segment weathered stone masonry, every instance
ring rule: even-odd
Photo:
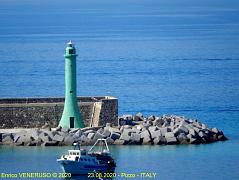
[[[50,98],[8,98],[0,99],[0,128],[18,128],[22,127],[25,128],[42,127],[46,123],[53,127],[57,127],[63,111],[64,103],[64,98],[58,98],[52,97]],[[104,125],[108,122],[116,125],[118,122],[118,99],[113,97],[107,96],[101,97],[78,97],[78,106],[85,124],[87,126],[95,127],[100,125]]]

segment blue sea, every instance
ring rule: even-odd
[[[50,0],[0,0],[0,97],[47,97],[64,96],[64,70],[65,62],[63,56],[67,41],[72,40],[75,44],[78,52],[77,77],[77,93],[81,96],[100,96],[105,95],[114,96],[119,99],[119,114],[134,114],[141,111],[144,115],[152,115],[174,114],[200,120],[212,127],[217,127],[225,133],[229,141],[203,145],[159,146],[116,146],[110,147],[117,164],[116,174],[146,172],[157,173],[156,179],[223,179],[239,179],[239,41],[239,2],[235,0],[128,0],[117,1],[113,0]],[[62,172],[55,160],[70,147],[4,147],[0,146],[0,173],[47,172]],[[125,179],[118,176],[114,179]]]

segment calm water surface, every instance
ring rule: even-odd
[[[211,127],[215,126],[223,130],[231,141],[197,146],[144,146],[112,147],[112,152],[117,162],[117,172],[127,172],[132,173],[140,171],[158,172],[158,179],[239,179],[239,138],[238,123],[239,109],[239,2],[234,0],[205,0],[201,1],[191,0],[178,1],[174,0],[125,0],[121,1],[101,0],[80,1],[46,0],[39,1],[27,0],[18,1],[1,0],[0,13],[0,97],[39,97],[64,96],[64,60],[63,55],[66,44],[71,38],[75,43],[79,54],[77,70],[78,95],[86,96],[95,95],[111,95],[119,98],[119,114],[142,112],[146,115],[155,114],[175,114],[200,119]],[[42,148],[1,147],[0,156],[0,172],[60,171],[55,158],[68,149],[66,147]]]

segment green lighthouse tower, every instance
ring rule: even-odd
[[[67,44],[64,57],[65,57],[65,98],[64,109],[60,122],[59,126],[63,127],[65,126],[71,128],[80,128],[84,127],[84,123],[79,112],[77,100],[76,89],[77,84],[76,81],[76,56],[77,58],[76,50],[74,46],[71,41]]]

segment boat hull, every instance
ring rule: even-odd
[[[75,161],[61,160],[57,162],[59,162],[63,171],[63,172],[67,173],[71,173],[73,175],[87,175],[88,173],[99,172],[114,172],[115,168],[116,167],[110,167],[106,164],[98,165],[92,165],[82,164],[81,162],[77,161]]]

